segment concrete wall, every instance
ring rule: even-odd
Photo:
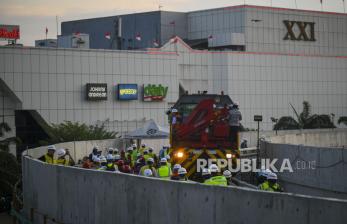
[[[276,168],[280,168],[281,162],[285,159],[289,159],[293,168],[293,173],[288,172],[278,173],[281,183],[288,192],[328,197],[342,198],[347,199],[347,180],[346,176],[347,170],[347,153],[345,148],[335,148],[318,146],[321,138],[325,142],[333,143],[335,140],[339,145],[346,141],[346,129],[329,133],[309,133],[298,135],[275,136],[270,138],[271,142],[261,142],[261,158],[279,159]],[[297,143],[301,140],[305,143],[313,143],[313,140],[318,140],[316,146],[309,146],[280,143],[274,143],[274,140],[293,140],[293,143]],[[293,136],[299,136],[296,138]]]
[[[60,148],[69,149],[71,155],[76,162],[80,159],[81,159],[85,156],[87,156],[91,153],[94,146],[99,146],[100,151],[106,152],[106,149],[110,147],[121,149],[125,149],[128,144],[129,147],[129,140],[121,139],[108,139],[110,140],[106,140],[84,141],[68,142],[56,144],[55,145],[58,150]],[[22,154],[25,156],[29,156],[34,158],[38,158],[47,152],[47,146],[43,146],[33,149],[24,151]]]
[[[281,193],[271,193],[232,187],[216,187],[197,184],[182,183],[122,174],[112,173],[68,167],[49,165],[27,157],[23,157],[23,181],[24,211],[27,215],[31,208],[62,223],[134,223],[138,224],[145,223],[151,224],[162,223],[190,223],[209,224],[232,223],[263,224],[279,223],[288,224],[296,223],[309,224],[344,223],[347,219],[347,201],[312,197]],[[42,223],[42,216],[35,215],[35,223]]]

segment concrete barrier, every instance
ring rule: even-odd
[[[265,224],[277,223],[290,224],[296,223],[309,224],[344,223],[347,219],[347,200],[341,200],[298,195],[287,193],[273,193],[235,187],[226,187],[208,186],[197,184],[175,182],[123,174],[46,164],[25,155],[22,159],[23,169],[23,184],[24,212],[28,217],[32,208],[37,212],[60,223],[127,223],[146,224],[197,223],[201,224],[205,223],[212,224],[230,223]],[[43,223],[43,215],[34,215],[34,223]]]
[[[282,162],[285,159],[289,159],[294,171],[293,173],[288,172],[278,173],[278,175],[282,185],[287,191],[302,194],[347,199],[347,150],[343,148],[337,148],[336,146],[341,146],[346,145],[347,139],[347,130],[339,131],[312,133],[295,134],[280,136],[274,136],[270,138],[270,142],[261,142],[261,158],[277,159]],[[319,145],[328,146],[334,146],[334,147],[323,147]],[[303,144],[317,145],[313,146],[302,145]],[[287,144],[289,143],[295,143],[301,145]],[[277,169],[281,163],[277,163]]]

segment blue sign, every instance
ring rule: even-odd
[[[138,98],[138,88],[137,84],[118,84],[118,99],[121,100],[137,100]]]

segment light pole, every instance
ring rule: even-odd
[[[259,134],[259,130],[260,122],[262,122],[263,118],[262,115],[254,115],[254,121],[258,122],[257,123],[257,168],[259,168],[260,160],[259,162],[260,148]]]

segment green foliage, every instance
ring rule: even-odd
[[[319,115],[316,114],[312,115],[311,112],[311,106],[308,101],[304,101],[303,104],[303,111],[299,114],[292,104],[290,104],[297,119],[296,120],[292,117],[288,116],[281,117],[277,122],[274,122],[276,120],[274,119],[270,119],[272,120],[275,124],[273,129],[276,130],[283,130],[304,129],[309,129],[330,128],[336,128],[330,116],[328,115],[323,115],[325,114]]]
[[[343,124],[347,126],[347,116],[343,116],[339,118],[338,123],[339,124]]]
[[[40,142],[41,145],[54,144],[60,142],[78,141],[89,140],[96,140],[109,139],[116,138],[116,132],[111,132],[107,131],[105,127],[105,122],[100,125],[91,125],[89,126],[85,124],[81,124],[77,122],[65,121],[60,124],[54,124],[50,127],[50,131],[52,132],[54,137],[45,141]]]
[[[17,182],[20,177],[21,171],[20,165],[17,161],[15,157],[11,154],[5,151],[0,151],[0,197],[3,196],[10,195],[16,182]]]
[[[0,150],[8,152],[9,150],[9,145],[14,142],[15,143],[20,144],[20,140],[18,138],[14,137],[10,137],[8,138],[7,138],[0,140]],[[5,132],[6,133],[11,131],[11,129],[7,123],[3,122],[1,123],[0,124],[0,138],[5,136]]]

